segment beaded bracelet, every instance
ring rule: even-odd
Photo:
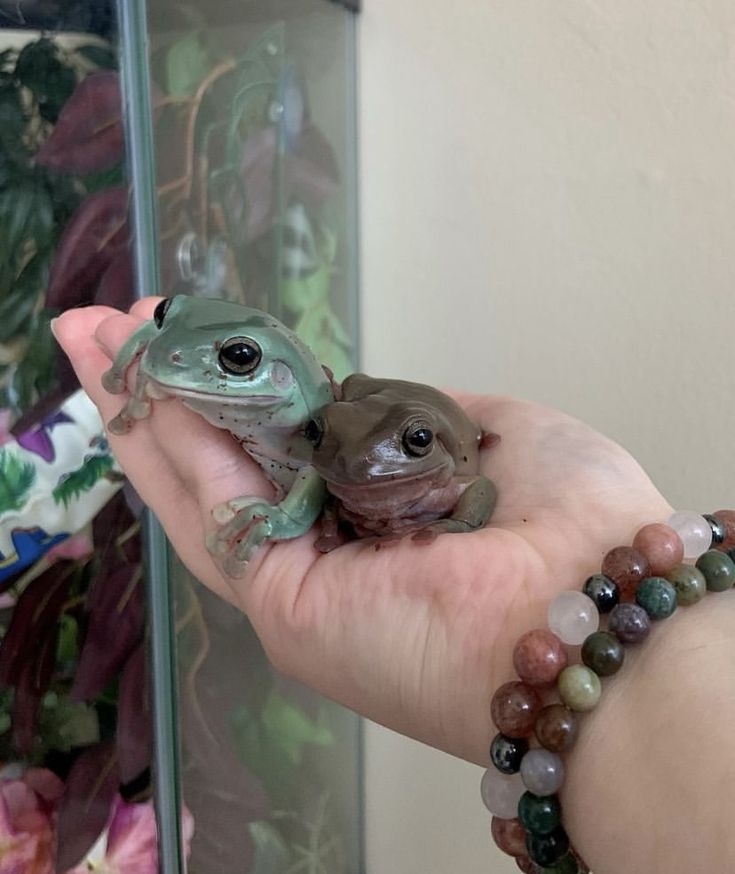
[[[491,833],[499,849],[516,859],[517,866],[527,874],[589,874],[589,868],[571,845],[564,829],[558,792],[564,782],[564,764],[560,754],[568,752],[577,736],[579,714],[592,710],[601,698],[601,678],[615,674],[624,662],[624,645],[641,643],[648,635],[652,621],[668,618],[678,606],[692,605],[702,599],[707,591],[722,592],[735,584],[735,510],[724,510],[705,516],[684,510],[673,514],[665,523],[646,524],[635,536],[631,547],[617,546],[605,554],[600,572],[586,579],[582,591],[563,591],[549,604],[548,628],[531,630],[519,639],[513,651],[513,665],[520,679],[506,683],[497,690],[491,701],[491,716],[499,732],[490,744],[491,767],[483,775],[481,786],[482,801],[492,814]],[[555,683],[561,702],[544,705],[539,692]],[[565,645],[581,646],[582,664],[569,665]],[[601,615],[607,615],[607,630],[599,630]],[[534,733],[540,746],[530,749],[530,738]]]

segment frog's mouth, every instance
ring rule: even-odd
[[[397,473],[379,475],[368,481],[356,482],[336,477],[329,471],[322,470],[319,465],[314,465],[320,475],[328,485],[331,491],[338,497],[345,493],[353,494],[362,492],[369,493],[376,492],[382,489],[411,484],[424,480],[433,480],[437,481],[448,480],[452,474],[452,469],[446,465],[438,465],[430,469],[408,476]]]
[[[241,406],[250,405],[271,405],[281,402],[283,398],[273,395],[234,395],[185,389],[155,380],[150,380],[154,387],[154,391],[160,391],[162,396],[173,395],[182,399],[187,398],[200,401],[210,401],[224,405],[237,405]]]

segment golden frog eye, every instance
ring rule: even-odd
[[[434,435],[431,429],[424,424],[420,423],[411,426],[406,430],[403,436],[403,445],[407,453],[410,455],[419,457],[428,454],[431,449],[434,439]]]
[[[262,352],[258,344],[250,338],[242,337],[235,337],[229,339],[222,344],[219,353],[219,364],[225,372],[235,375],[247,375],[257,368],[262,358]]]

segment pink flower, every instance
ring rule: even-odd
[[[53,824],[53,807],[63,791],[63,783],[49,771],[42,769],[30,769],[19,779],[0,779],[0,874],[53,874],[54,869],[53,858],[54,839]]]
[[[152,803],[129,804],[117,796],[113,804],[106,831],[84,860],[67,874],[148,874],[158,874],[158,855],[155,813]],[[186,808],[183,815],[185,850],[187,854],[193,833],[193,819]]]

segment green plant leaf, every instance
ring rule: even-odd
[[[211,68],[212,62],[209,52],[203,43],[201,32],[193,31],[172,45],[168,52],[166,59],[166,71],[168,92],[175,96],[186,96],[194,93]]]
[[[57,348],[49,327],[50,320],[56,313],[52,310],[44,310],[34,316],[27,334],[28,342],[28,354],[15,366],[7,387],[7,395],[10,407],[22,413],[31,407],[39,397],[49,391],[54,384],[56,373],[56,356]]]
[[[44,37],[25,45],[19,54],[15,68],[15,76],[19,83],[28,89],[34,95],[41,118],[54,124],[61,108],[68,99],[76,85],[76,77],[72,69],[60,60],[58,48],[52,40]]]
[[[36,479],[36,471],[32,463],[20,459],[10,448],[0,449],[0,513],[19,510],[26,502],[30,491]]]
[[[86,44],[75,49],[75,53],[79,55],[89,62],[102,69],[116,69],[118,65],[117,56],[116,52],[110,47],[104,46],[97,44]]]

